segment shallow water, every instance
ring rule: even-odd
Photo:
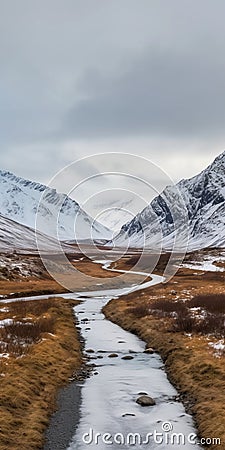
[[[192,417],[186,413],[182,404],[175,399],[177,392],[167,378],[162,360],[157,354],[150,355],[143,353],[146,344],[134,335],[107,320],[101,312],[102,308],[110,299],[124,294],[124,289],[111,290],[86,293],[87,297],[82,292],[82,303],[76,306],[75,310],[81,329],[81,333],[85,340],[85,350],[91,349],[94,353],[88,353],[92,358],[90,362],[96,364],[93,375],[83,383],[81,394],[82,398],[79,425],[68,450],[95,448],[101,450],[108,448],[114,449],[129,448],[174,449],[183,448],[187,450],[200,447],[193,445],[193,435],[196,431],[194,427]],[[135,402],[141,391],[154,398],[156,405],[151,407],[142,407]],[[154,276],[151,282],[144,283],[141,288],[161,281],[161,277]],[[182,433],[181,440],[178,444],[175,435],[173,444],[171,433]],[[130,354],[134,359],[128,361],[121,358]],[[115,352],[118,356],[112,359],[108,356]],[[133,437],[128,433],[138,433],[133,441]],[[132,286],[133,291],[140,289],[139,286]],[[147,433],[153,433],[153,436],[146,437]],[[104,437],[105,432],[110,434]],[[188,440],[192,438],[192,444]],[[131,446],[132,442],[137,444]]]

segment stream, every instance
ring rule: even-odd
[[[193,449],[195,430],[192,418],[185,410],[181,402],[177,401],[177,392],[167,378],[162,360],[158,354],[144,354],[145,343],[137,337],[111,322],[107,320],[101,311],[104,305],[110,300],[130,292],[145,288],[163,281],[162,277],[155,275],[151,275],[152,279],[140,285],[135,285],[130,288],[117,289],[84,293],[76,297],[82,302],[74,308],[85,343],[85,349],[91,358],[91,362],[96,364],[93,375],[84,382],[81,389],[81,398],[80,420],[75,434],[67,450],[80,450],[86,448],[95,448],[100,450],[126,448],[176,449],[181,447],[187,450]],[[142,394],[147,394],[155,400],[156,405],[151,407],[143,407],[137,404],[136,399]],[[103,266],[107,270],[117,271],[115,269],[110,269],[108,260]],[[176,433],[181,433],[180,437],[176,439]],[[126,356],[132,357],[132,359],[122,359]],[[201,448],[195,443],[195,448]],[[143,275],[147,273],[135,272]],[[111,357],[112,353],[118,356]],[[175,434],[173,439],[171,433]]]

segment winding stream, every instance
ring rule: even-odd
[[[75,312],[78,318],[81,329],[81,333],[85,341],[85,348],[88,352],[96,366],[92,376],[86,380],[82,386],[81,393],[82,398],[79,424],[68,450],[82,450],[90,448],[95,448],[100,450],[125,448],[177,449],[181,447],[187,450],[193,449],[194,435],[196,433],[191,416],[185,413],[182,403],[176,401],[177,392],[168,380],[162,360],[156,353],[151,355],[144,353],[145,343],[134,335],[124,330],[115,324],[107,320],[101,312],[104,305],[111,299],[158,283],[163,280],[161,276],[152,275],[152,280],[130,288],[117,289],[84,293],[80,296],[81,303],[75,307]],[[137,404],[136,400],[141,393],[146,393],[155,399],[156,405],[152,407],[143,407]],[[176,437],[172,438],[171,433],[182,433],[180,442]],[[123,359],[124,356],[132,356],[133,359]],[[109,270],[108,265],[108,261],[103,267]],[[137,433],[137,436],[129,435],[129,433]],[[118,357],[109,357],[114,353]],[[146,435],[153,432],[153,436]],[[200,448],[196,443],[194,447]]]

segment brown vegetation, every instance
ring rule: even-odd
[[[48,273],[41,262],[40,257],[32,255],[19,255],[13,256],[13,263],[15,264],[14,258],[20,262],[20,266],[25,265],[28,275],[22,275],[21,270],[17,271],[15,267],[11,269],[10,267],[12,255],[4,255],[5,265],[7,262],[7,267],[0,266],[0,298],[16,298],[26,296],[60,294],[67,292],[69,290],[52,278]],[[94,289],[101,283],[107,289],[123,285],[126,286],[136,281],[141,282],[143,277],[130,275],[124,275],[104,270],[100,264],[93,263],[89,258],[80,254],[69,254],[68,258],[73,266],[77,269],[77,273],[67,273],[68,267],[65,268],[65,274],[61,277],[63,270],[60,260],[58,277],[66,287],[71,286],[71,291]],[[57,258],[54,262],[57,268]],[[0,255],[2,259],[4,257]]]
[[[221,313],[225,314],[225,295],[224,293],[216,294],[210,293],[212,294],[204,294],[198,295],[194,297],[188,302],[188,306],[191,307],[198,307],[206,310],[212,313]]]
[[[225,273],[201,273],[195,275],[193,270],[181,269],[169,283],[153,286],[145,290],[130,294],[109,302],[103,310],[107,318],[118,324],[127,330],[135,333],[142,339],[146,341],[147,346],[155,348],[163,358],[169,378],[179,391],[187,409],[191,411],[195,419],[200,437],[217,437],[221,439],[222,444],[209,446],[212,450],[225,448],[225,374],[224,353],[216,354],[215,349],[209,345],[210,341],[215,342],[220,338],[224,338],[224,289]],[[193,308],[200,308],[196,312]]]
[[[225,312],[224,294],[219,294],[203,295],[194,296],[191,300],[185,302],[183,301],[166,300],[162,299],[155,302],[147,303],[133,307],[128,310],[137,318],[140,318],[148,315],[154,315],[159,318],[164,317],[171,317],[171,331],[202,334],[205,335],[212,334],[216,337],[220,338],[224,338],[225,334]]]
[[[9,354],[7,358],[1,358],[0,370],[1,386],[0,413],[1,417],[0,432],[0,450],[24,450],[41,449],[43,444],[43,433],[48,423],[48,419],[55,406],[56,394],[59,386],[66,382],[76,369],[80,368],[82,361],[80,345],[74,322],[73,307],[77,302],[60,298],[52,298],[39,301],[20,302],[5,304],[0,314],[0,320],[10,318],[13,322],[0,328],[1,335],[0,339],[6,342],[5,352]]]

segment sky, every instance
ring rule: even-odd
[[[0,0],[0,168],[11,171],[23,177],[47,183],[62,168],[80,158],[99,153],[118,152],[118,162],[121,153],[131,153],[148,159],[161,168],[175,182],[182,178],[189,178],[203,169],[220,153],[225,149],[225,4],[224,0],[110,0]],[[125,198],[124,203],[129,203],[129,198]],[[111,203],[116,202],[112,195]]]

